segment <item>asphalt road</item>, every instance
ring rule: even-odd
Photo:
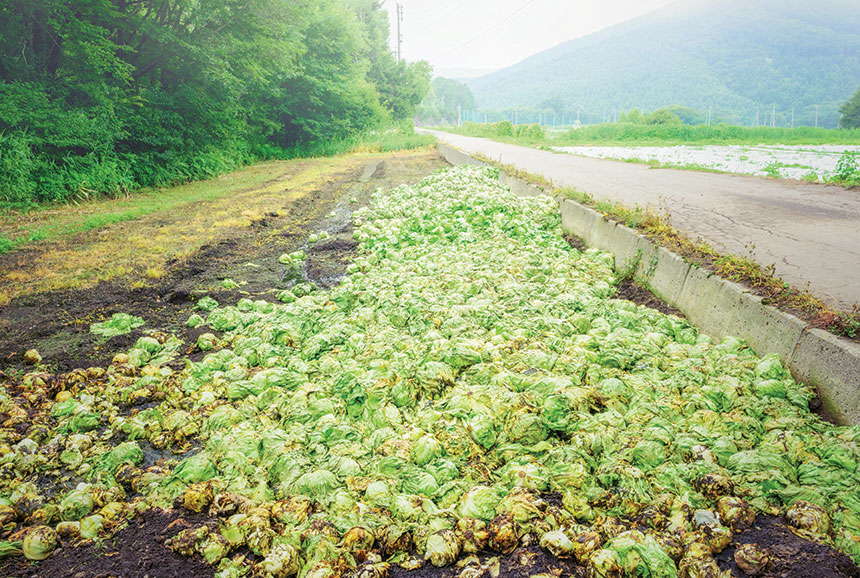
[[[827,185],[735,175],[652,168],[645,165],[575,156],[427,130],[452,146],[469,153],[476,153],[535,174],[541,174],[558,186],[574,187],[597,198],[632,205],[649,206],[669,215],[670,223],[693,238],[701,238],[722,252],[751,257],[764,266],[774,265],[777,275],[796,287],[810,290],[829,305],[848,310],[860,301],[860,191]]]

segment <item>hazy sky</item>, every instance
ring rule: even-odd
[[[403,33],[403,57],[409,60],[428,60],[433,66],[437,75],[465,75],[460,69],[471,69],[483,73],[513,65],[531,55],[569,40],[577,38],[670,4],[673,0],[384,0],[384,6],[388,10],[392,26],[391,45],[396,48],[394,18],[398,1],[404,8]]]

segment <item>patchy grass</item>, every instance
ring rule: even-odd
[[[721,253],[701,239],[694,240],[670,225],[671,214],[637,206],[631,207],[608,201],[597,200],[587,193],[576,189],[557,187],[549,179],[495,161],[482,155],[473,155],[479,160],[498,168],[507,174],[537,186],[551,194],[572,200],[601,212],[605,217],[624,224],[645,234],[656,243],[681,256],[690,262],[713,271],[722,278],[745,285],[763,298],[763,302],[794,314],[816,327],[825,328],[836,334],[852,339],[860,339],[860,309],[857,305],[850,311],[836,311],[829,307],[808,290],[795,288],[776,275],[774,265],[763,266],[748,257]],[[755,247],[748,247],[751,254]]]
[[[130,287],[140,287],[166,276],[171,261],[181,261],[203,246],[215,242],[231,229],[249,227],[268,218],[286,215],[293,204],[328,186],[343,175],[361,171],[372,159],[384,156],[389,159],[393,153],[378,154],[356,153],[344,156],[269,162],[245,168],[209,181],[201,181],[162,190],[155,190],[120,199],[102,200],[0,217],[0,235],[14,240],[16,250],[0,256],[0,306],[21,295],[91,286],[99,282],[127,276]],[[437,153],[428,147],[427,155]]]

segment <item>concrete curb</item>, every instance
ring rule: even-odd
[[[655,244],[632,229],[607,219],[599,212],[570,200],[562,198],[559,202],[563,230],[582,239],[587,245],[611,252],[615,255],[615,266],[618,271],[632,271],[635,278],[668,304],[679,310],[699,329],[717,339],[732,335],[743,339],[760,355],[777,353],[796,379],[816,388],[827,413],[842,424],[860,424],[860,345],[840,338],[828,332],[812,328],[799,318],[763,304],[761,298],[752,294],[743,286],[721,279],[712,273],[691,265],[675,254]],[[447,145],[439,144],[440,153],[452,164],[485,164]],[[501,181],[519,194],[546,194],[540,189],[515,178],[505,176]]]

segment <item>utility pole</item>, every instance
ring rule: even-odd
[[[815,105],[815,127],[818,128],[818,119],[819,105]]]
[[[709,106],[709,109],[707,123],[707,127],[710,128],[711,124],[712,110],[712,106]]]
[[[458,126],[462,126],[462,109],[460,104],[458,104]]]
[[[775,128],[775,104],[774,104],[771,118],[771,122],[772,128]]]
[[[794,128],[795,120],[795,109],[796,108],[792,107],[791,127],[792,129]]]
[[[401,25],[403,21],[403,7],[399,2],[396,5],[397,39],[397,61],[400,62],[402,58],[402,47],[403,37],[401,31]]]

